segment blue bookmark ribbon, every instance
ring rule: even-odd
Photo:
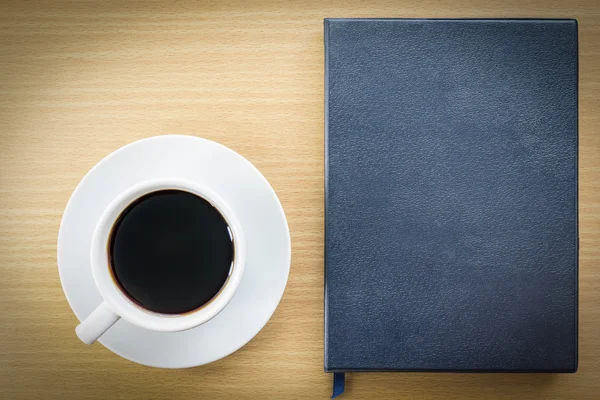
[[[333,393],[331,398],[333,399],[337,397],[343,393],[345,388],[345,374],[343,373],[334,373],[333,376]]]

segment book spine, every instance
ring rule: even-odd
[[[329,165],[328,156],[329,152],[328,147],[329,104],[329,57],[328,53],[329,31],[330,22],[327,18],[324,21],[324,371],[328,371],[328,312],[327,274],[327,229],[327,210],[328,188],[328,177]]]

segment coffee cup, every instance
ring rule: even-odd
[[[90,344],[94,342],[121,318],[135,325],[152,331],[169,332],[187,330],[205,323],[220,313],[234,297],[242,279],[246,257],[246,243],[241,225],[227,202],[212,189],[195,182],[174,178],[151,180],[139,183],[126,189],[107,206],[96,225],[91,242],[90,261],[94,280],[103,302],[76,327],[76,334],[85,343]]]

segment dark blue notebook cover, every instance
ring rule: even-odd
[[[577,173],[578,121],[578,54],[577,23],[573,20],[463,20],[331,19],[325,21],[325,133],[326,137],[325,202],[325,370],[330,372],[353,371],[523,371],[573,372],[577,369],[578,287]]]

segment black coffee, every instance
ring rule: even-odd
[[[143,196],[127,207],[114,225],[109,242],[109,257],[114,277],[124,292],[135,302],[144,308],[158,313],[179,314],[195,310],[210,301],[221,290],[229,275],[234,255],[234,247],[227,223],[219,211],[204,199],[188,192],[176,190],[162,190]]]

